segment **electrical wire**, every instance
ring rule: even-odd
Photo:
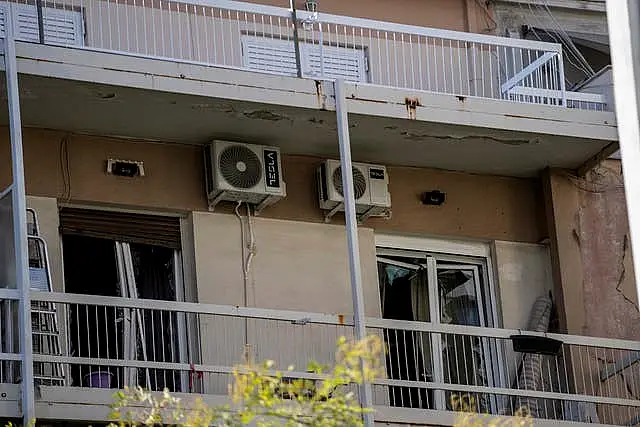
[[[575,67],[584,72],[587,77],[590,77],[596,73],[582,54],[573,41],[571,37],[562,27],[549,8],[546,2],[548,0],[542,0],[544,4],[535,3],[536,8],[543,13],[547,13],[555,27],[554,33],[560,37],[560,42],[566,50],[567,53],[572,55],[578,64],[571,62]]]
[[[235,214],[240,223],[241,238],[242,266],[243,278],[245,289],[244,302],[245,306],[248,306],[249,298],[248,299],[249,277],[251,269],[251,265],[256,253],[256,242],[252,219],[253,213],[250,205],[246,203],[246,207],[247,217],[246,221],[247,225],[245,231],[245,223],[241,214],[240,213],[240,208],[243,202],[242,201],[238,201],[235,208]]]
[[[549,32],[546,28],[545,23],[539,18],[538,13],[534,12],[531,3],[528,3],[528,6],[530,14],[537,22],[537,27],[543,31],[550,38],[556,43],[562,45],[564,48],[566,44],[565,42],[564,44],[562,38],[559,39],[560,35],[556,32]],[[579,58],[577,63],[574,61],[576,60],[574,51],[569,47],[567,50],[567,54],[565,57],[568,63],[572,65],[577,69],[583,72],[587,76],[589,76],[589,72],[583,65],[579,64],[580,60]],[[545,40],[540,37],[534,29],[532,29],[533,34],[540,40]],[[535,5],[538,10],[542,10],[537,2]],[[519,7],[522,8],[522,5],[519,4]],[[574,55],[574,59],[570,58]]]
[[[566,40],[567,44],[589,71],[592,76],[595,72],[580,50],[576,46],[571,37],[560,24],[555,17],[551,11],[548,4],[548,0],[542,0],[544,8],[551,19],[555,25],[558,29],[560,33],[564,38]]]
[[[241,242],[241,257],[242,261],[243,281],[243,303],[244,307],[248,307],[248,274],[246,274],[245,253],[245,229],[243,220],[239,210],[242,204],[242,201],[238,201],[234,210],[235,214],[238,219],[240,224]],[[249,355],[248,327],[248,318],[244,317],[244,338],[245,352]]]
[[[251,268],[252,261],[255,255],[256,251],[255,235],[254,232],[252,218],[252,212],[250,204],[246,204],[247,208],[247,219],[249,234],[249,239],[248,248],[249,252],[246,261],[245,276],[248,278]]]
[[[246,248],[245,229],[245,225],[239,210],[242,204],[242,201],[238,201],[234,211],[237,218],[240,224],[241,244],[241,253],[242,267],[244,286],[243,301],[245,308],[248,303],[248,276],[246,268]]]
[[[528,15],[522,6],[519,2],[518,6],[523,13],[532,17],[536,22],[531,31],[538,40],[545,41],[534,28],[536,27],[544,32],[550,39],[566,48],[566,54],[564,57],[568,63],[588,77],[592,76],[594,73],[591,67],[572,41],[570,37],[560,26],[550,10],[544,10],[539,3],[535,2],[534,5],[538,11],[546,12],[550,15],[555,27],[559,27],[559,31],[555,31],[551,32],[546,29],[547,26],[541,19],[538,12],[534,11],[531,2],[527,4],[529,11]]]
[[[480,7],[484,13],[484,17],[485,23],[487,26],[486,31],[493,31],[498,27],[498,23],[491,14],[486,4],[486,3],[481,0],[475,0],[476,3],[478,7]]]

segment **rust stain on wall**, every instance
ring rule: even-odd
[[[414,120],[416,119],[416,111],[418,106],[422,106],[420,102],[419,98],[411,98],[407,97],[406,99],[405,97],[405,105],[408,113],[409,119]]]

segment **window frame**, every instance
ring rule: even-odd
[[[385,234],[375,234],[376,260],[390,256],[397,256],[418,259],[424,259],[424,263],[435,277],[430,278],[430,282],[437,283],[437,271],[442,265],[463,264],[480,271],[479,277],[482,282],[480,286],[485,291],[480,300],[486,314],[485,325],[480,327],[493,328],[500,327],[502,323],[500,317],[501,311],[498,304],[499,299],[497,293],[497,277],[493,268],[492,257],[493,253],[491,244],[487,242],[432,238],[428,237],[404,236]],[[502,343],[491,344],[482,339],[484,350],[489,356],[493,352],[498,358],[490,364],[491,373],[488,377],[490,386],[504,386],[508,382],[505,371],[506,363],[503,356],[504,352]],[[437,289],[429,289],[430,297],[430,306],[432,322],[440,324],[440,308],[436,298]],[[442,373],[444,359],[439,357],[432,360],[434,371],[438,370]],[[440,391],[435,403],[438,410],[443,410],[444,393]],[[432,351],[436,354],[441,354],[442,344],[439,339]],[[496,397],[491,397],[491,406],[497,405]],[[440,334],[434,334],[435,338]],[[380,300],[383,295],[379,294]]]

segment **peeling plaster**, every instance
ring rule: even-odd
[[[436,139],[456,141],[473,140],[483,140],[489,142],[494,142],[502,144],[515,146],[533,144],[539,143],[539,139],[535,138],[530,140],[526,139],[507,139],[499,138],[488,135],[436,135],[424,133],[417,133],[409,131],[401,131],[400,134],[404,139],[415,141],[426,141]]]
[[[242,113],[246,118],[255,119],[271,121],[281,121],[285,120],[289,121],[293,121],[291,117],[285,115],[279,114],[274,113],[268,110],[264,110],[246,111]]]
[[[640,340],[640,318],[635,290],[633,268],[631,260],[631,250],[628,240],[628,226],[625,200],[620,170],[607,166],[606,162],[596,168],[583,179],[570,178],[578,189],[580,202],[576,212],[577,217],[574,232],[578,242],[583,272],[584,308],[585,318],[584,333],[592,336],[611,337]]]
[[[414,120],[416,120],[417,116],[417,107],[422,105],[419,99],[420,98],[405,98],[405,105],[408,113],[409,119]]]

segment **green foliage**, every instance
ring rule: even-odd
[[[284,372],[276,370],[272,361],[267,361],[259,365],[249,362],[234,368],[232,384],[228,387],[232,405],[209,407],[199,398],[187,404],[166,391],[160,397],[155,393],[148,392],[140,388],[124,390],[116,393],[111,417],[114,421],[112,427],[148,426],[168,424],[190,427],[201,427],[215,425],[226,427],[236,427],[254,423],[258,427],[314,427],[363,426],[362,414],[373,409],[361,407],[352,385],[372,381],[382,374],[382,359],[383,345],[380,337],[372,336],[359,342],[349,342],[344,338],[339,339],[335,365],[329,368],[312,361],[307,367],[308,376],[304,379],[288,377],[295,367],[290,367]]]
[[[477,410],[477,405],[474,397],[467,393],[462,394],[454,394],[449,398],[454,411],[460,413],[453,427],[477,427],[481,426],[498,427],[514,427],[518,426],[525,427],[533,427],[533,420],[527,409],[523,407],[517,411],[513,417],[507,417],[493,416],[489,414],[480,414]]]

